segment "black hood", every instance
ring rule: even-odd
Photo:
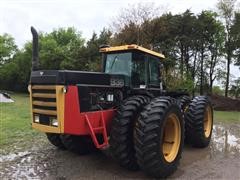
[[[111,79],[114,78],[126,80],[127,77],[123,75],[112,74],[108,74],[99,72],[90,72],[80,71],[60,70],[40,70],[38,71],[34,71],[31,73],[30,84],[46,84],[67,85],[74,85],[78,84],[95,85],[100,85],[109,86],[110,84]]]

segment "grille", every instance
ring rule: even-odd
[[[50,119],[55,118],[57,119],[57,97],[56,86],[52,85],[33,85],[32,88],[32,108],[33,116],[36,115],[40,116],[39,117],[39,123],[45,125],[51,125]]]

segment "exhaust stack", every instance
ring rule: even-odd
[[[33,39],[32,40],[32,71],[40,70],[39,69],[39,58],[38,51],[39,53],[38,46],[38,34],[35,28],[31,26],[31,31]]]

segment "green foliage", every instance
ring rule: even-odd
[[[8,34],[2,34],[4,35],[0,35],[0,68],[3,64],[7,63],[16,52],[17,50],[17,46],[15,44],[13,37],[12,37]]]
[[[240,66],[240,12],[236,12],[235,15],[235,16],[232,27],[231,28],[231,33],[233,37],[234,41],[235,39],[234,47],[234,51],[235,65],[236,65]]]
[[[191,77],[186,75],[186,78],[182,79],[183,78],[180,78],[179,74],[171,74],[166,76],[167,77],[165,81],[166,86],[169,91],[179,90],[183,90],[189,93],[193,93],[192,92],[194,88],[194,84]]]
[[[231,64],[234,57],[234,52],[236,49],[236,44],[238,40],[240,37],[235,36],[233,32],[234,21],[236,11],[235,7],[236,3],[236,0],[219,0],[218,4],[217,5],[219,12],[221,16],[224,21],[226,35],[225,36],[225,40],[224,45],[225,43],[224,51],[223,51],[226,57],[227,67],[226,74],[225,91],[225,95],[227,98],[229,89],[230,71],[230,64]]]
[[[78,59],[78,54],[76,53],[84,47],[84,40],[79,32],[74,28],[69,27],[71,28],[60,28],[48,34],[41,34],[40,37],[40,53],[39,51],[40,57],[39,56],[40,62],[40,64],[41,68],[46,69],[70,69],[81,68],[80,65],[82,65],[79,58]]]
[[[239,98],[240,96],[240,78],[239,78],[235,80],[234,79],[233,85],[232,83],[231,87],[229,91],[230,95],[236,98]]]
[[[74,28],[60,28],[50,33],[40,33],[39,40],[40,69],[65,69],[74,70],[101,71],[101,63],[99,50],[99,46],[103,44],[109,44],[111,36],[111,32],[105,28],[101,31],[99,36],[95,33],[93,33],[92,37],[86,44],[80,33]],[[11,61],[5,62],[3,66],[0,66],[0,89],[23,91],[26,91],[29,80],[31,65],[32,47],[32,43],[29,42],[24,45],[23,49],[18,51],[13,54],[8,54]],[[0,46],[5,44],[0,42]],[[2,52],[2,56],[6,56]]]
[[[212,90],[212,94],[217,95],[223,96],[224,94],[224,90],[221,89],[220,86],[213,86]]]

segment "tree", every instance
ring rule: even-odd
[[[209,86],[209,91],[211,94],[212,90],[213,84],[215,80],[221,71],[221,67],[220,69],[219,66],[221,63],[221,58],[223,54],[223,50],[224,36],[224,27],[222,23],[215,18],[217,18],[217,14],[211,11],[202,11],[200,15],[198,17],[198,27],[197,25],[198,33],[198,44],[200,47],[200,59],[201,63],[200,68],[200,94],[203,94],[204,78],[204,74],[208,76]],[[206,73],[203,72],[205,71]]]
[[[233,38],[235,41],[234,54],[233,52],[234,56],[234,57],[236,61],[235,60],[235,65],[236,65],[240,66],[240,12],[236,12],[235,15],[235,17],[233,21],[233,25],[231,27],[231,33],[233,37]]]
[[[0,35],[0,67],[4,64],[8,62],[13,56],[16,52],[17,50],[17,46],[16,46],[13,38],[8,34],[2,34],[4,35]]]
[[[240,96],[240,76],[238,79],[234,80],[234,81],[229,92],[230,94],[236,98],[239,98]]]
[[[160,15],[161,12],[159,7],[155,7],[153,3],[139,3],[126,8],[122,9],[118,16],[116,17],[115,18],[112,24],[112,31],[114,32],[115,36],[114,40],[114,44],[137,44],[142,46],[149,47],[147,33],[148,35],[148,32],[143,30],[142,25],[142,24],[146,23],[150,21],[154,18]],[[165,8],[160,8],[163,9]]]
[[[232,62],[233,56],[233,52],[235,48],[235,45],[234,38],[231,32],[231,28],[233,24],[235,9],[234,10],[235,6],[236,0],[219,0],[218,4],[217,5],[219,11],[221,15],[224,20],[226,33],[225,40],[225,51],[227,62],[227,71],[226,80],[225,93],[225,97],[228,97],[229,84],[230,70],[230,65]]]
[[[87,59],[87,70],[92,71],[100,71],[101,69],[101,54],[99,53],[99,49],[101,45],[107,45],[110,43],[112,34],[109,29],[104,28],[103,29],[100,33],[99,36],[94,32],[92,35],[92,38],[87,42],[85,50],[84,55]]]
[[[84,44],[85,40],[82,38],[81,33],[76,30],[75,28],[70,27],[68,28],[60,28],[48,34],[40,34],[40,49],[39,47],[40,53],[39,51],[40,57],[40,64],[41,68],[46,69],[76,69],[85,68],[83,63],[79,62],[80,59],[76,57],[78,57],[80,52],[83,47],[84,49]]]
[[[212,89],[212,94],[222,96],[224,95],[224,90],[221,89],[220,86],[213,86]]]

